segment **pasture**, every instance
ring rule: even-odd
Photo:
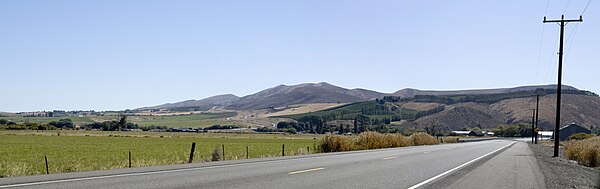
[[[208,133],[200,133],[126,132],[78,131],[48,131],[41,133],[34,131],[0,131],[0,177],[8,177],[41,174],[46,174],[44,156],[48,157],[49,173],[56,173],[124,168],[128,167],[128,152],[131,151],[132,157],[132,167],[179,164],[188,162],[192,142],[197,143],[195,154],[194,163],[208,162],[216,146],[221,150],[221,145],[225,146],[225,160],[240,159],[246,158],[246,145],[249,147],[249,158],[281,156],[281,145],[285,144],[285,155],[302,154],[307,153],[306,148],[310,147],[312,152],[315,135],[246,134]]]

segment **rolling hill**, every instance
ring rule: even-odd
[[[230,94],[226,94],[224,95],[219,95],[207,98],[200,100],[190,100],[174,103],[169,103],[161,105],[150,107],[140,108],[137,110],[165,109],[168,109],[174,111],[203,111],[211,109],[215,107],[225,107],[238,100],[240,97]]]
[[[443,91],[421,90],[408,88],[400,90],[389,95],[391,96],[406,97],[413,97],[417,95],[433,95],[437,96],[446,95],[461,95],[484,94],[496,94],[517,92],[524,91],[533,91],[537,89],[556,89],[556,85],[542,85],[538,86],[523,86],[511,88],[486,89],[465,90]],[[576,88],[571,86],[563,85],[562,90],[579,90]]]
[[[445,91],[418,90],[409,88],[400,90],[394,93],[385,93],[364,89],[347,89],[323,82],[319,83],[307,83],[295,85],[280,85],[272,88],[266,89],[256,93],[241,97],[241,98],[231,94],[215,96],[200,100],[190,100],[174,103],[170,103],[152,107],[140,108],[137,110],[162,109],[168,109],[174,111],[207,110],[214,107],[233,110],[254,110],[284,107],[290,105],[320,103],[351,103],[372,100],[376,98],[383,98],[384,96],[413,97],[421,95],[434,95],[438,96],[445,95],[466,95],[489,94],[499,94],[524,91],[533,91],[537,89],[555,89],[556,85],[528,86],[524,86],[512,88],[489,89],[467,90]],[[569,90],[577,90],[576,88],[564,85],[562,89]]]
[[[319,83],[311,83],[288,86],[286,85],[280,85],[276,87],[267,89],[251,95],[245,96],[225,108],[238,110],[255,109],[261,109],[278,107],[297,104],[318,103],[341,103],[367,101],[376,98],[382,98],[386,94],[364,89],[346,89],[323,82]]]

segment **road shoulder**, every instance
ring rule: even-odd
[[[597,169],[587,167],[579,165],[571,161],[564,159],[564,155],[561,147],[561,158],[556,158],[552,157],[553,153],[552,147],[539,144],[534,144],[528,143],[529,147],[534,153],[540,168],[545,178],[545,184],[547,188],[552,189],[575,188],[579,189],[586,188],[600,188],[600,171]]]
[[[545,188],[544,178],[531,150],[529,150],[527,144],[523,142],[516,142],[515,144],[484,162],[480,162],[477,166],[470,167],[447,178],[440,180],[437,185],[433,185],[429,188],[435,188],[439,186],[445,188],[532,188]]]

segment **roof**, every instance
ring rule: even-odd
[[[452,131],[452,133],[461,134],[468,134],[472,131]]]
[[[586,130],[590,130],[586,128],[579,125],[575,123],[572,123],[570,124],[562,127],[558,130],[562,130],[569,127],[579,127]]]

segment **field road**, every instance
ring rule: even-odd
[[[286,157],[263,159],[240,160],[168,166],[125,169],[31,176],[0,179],[0,188],[143,188],[315,188],[545,188],[543,177],[536,161],[526,143],[512,140],[490,140],[488,141],[399,148]]]

